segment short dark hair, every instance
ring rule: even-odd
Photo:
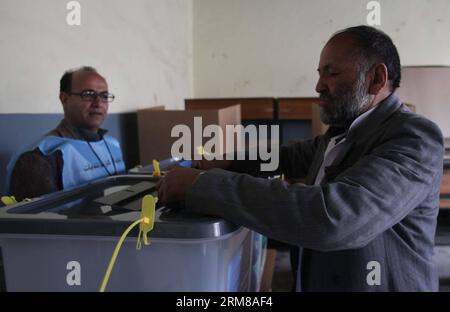
[[[333,35],[333,37],[343,34],[349,34],[355,41],[355,43],[363,59],[369,67],[377,62],[381,62],[386,65],[388,72],[388,78],[391,83],[391,91],[393,91],[400,86],[401,76],[401,67],[400,58],[396,47],[390,37],[382,31],[373,27],[361,25],[344,29]]]
[[[92,72],[98,73],[96,69],[94,67],[88,66],[83,66],[78,68],[74,69],[67,70],[63,75],[60,80],[60,92],[70,93],[71,91],[71,87],[72,77],[73,73],[81,71]]]

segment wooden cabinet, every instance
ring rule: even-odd
[[[317,98],[278,98],[278,118],[281,120],[311,120],[312,116],[312,107],[317,104]]]
[[[185,109],[192,110],[217,109],[239,104],[241,106],[241,115],[242,119],[247,120],[311,120],[313,117],[313,108],[317,103],[317,98],[309,97],[302,98],[233,98],[189,99],[185,99]]]

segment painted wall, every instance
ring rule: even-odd
[[[317,77],[316,70],[321,49],[332,33],[343,28],[366,23],[368,11],[365,7],[369,1],[361,0],[277,0],[194,0],[194,93],[196,97],[201,97],[304,96],[317,96],[314,90]],[[381,29],[391,36],[398,48],[403,65],[450,65],[450,0],[380,0],[381,10]],[[441,105],[435,114],[424,106],[428,103],[416,103],[418,113],[424,113],[443,127],[442,115],[450,117],[450,105]],[[450,129],[445,127],[445,135],[450,137]]]
[[[183,108],[184,98],[192,96],[192,16],[192,0],[80,0],[81,8],[81,26],[68,26],[65,19],[70,11],[65,6],[70,1],[54,0],[2,0],[0,7],[0,113],[61,113],[62,109],[58,99],[59,80],[65,69],[86,65],[94,66],[107,78],[110,91],[116,95],[116,101],[110,105],[110,112],[115,113],[134,111],[139,108],[162,105],[173,108]]]
[[[70,0],[1,0],[0,11],[0,194],[3,188],[6,166],[12,154],[21,150],[55,127],[62,117],[63,110],[58,98],[60,78],[65,70],[83,65],[94,66],[107,78],[110,92],[116,94],[116,101],[110,104],[109,115],[104,125],[120,141],[128,167],[138,164],[136,109],[160,105],[172,108],[184,108],[184,98],[192,97],[193,91],[193,21],[193,0],[79,0],[81,7],[81,26],[67,26],[66,18],[70,11],[65,7]]]

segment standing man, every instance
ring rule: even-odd
[[[439,129],[433,122],[411,112],[397,97],[394,92],[400,85],[401,69],[398,52],[392,41],[385,33],[372,27],[358,26],[339,31],[327,42],[320,56],[317,87],[322,121],[330,126],[327,134],[280,148],[280,170],[289,180],[305,179],[306,184],[287,184],[277,180],[267,180],[229,171],[251,171],[260,166],[256,163],[233,161],[199,162],[197,168],[221,167],[205,171],[189,168],[178,168],[169,173],[159,184],[159,197],[163,203],[185,200],[187,211],[216,215],[245,226],[270,237],[299,247],[297,291],[438,291],[438,277],[432,259],[439,202],[439,192],[443,166],[443,138]]]
[[[13,157],[8,166],[7,185],[8,193],[15,196],[18,200],[35,197],[52,192],[77,186],[102,177],[109,176],[124,172],[125,167],[119,142],[113,137],[106,135],[106,130],[100,128],[107,114],[109,103],[114,100],[114,95],[109,92],[106,80],[94,68],[85,66],[78,69],[65,72],[60,81],[60,93],[59,97],[64,109],[64,118],[56,128],[45,135],[40,141],[18,157]]]

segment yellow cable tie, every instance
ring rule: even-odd
[[[157,200],[159,199],[147,194],[142,200],[141,217],[140,219],[132,223],[125,231],[122,235],[118,242],[116,246],[102,282],[99,292],[104,292],[117,257],[124,240],[131,230],[140,223],[140,228],[137,241],[137,245],[136,249],[140,251],[141,245],[141,239],[143,236],[145,245],[150,245],[147,237],[148,233],[153,229],[154,223],[155,208]]]
[[[139,250],[141,249],[141,238],[143,238],[145,246],[150,244],[147,236],[149,232],[153,229],[154,224],[155,208],[158,198],[154,197],[151,195],[145,195],[142,200],[141,219],[144,221],[140,223],[140,229],[137,242],[136,249]]]
[[[9,206],[7,205],[12,205],[17,203],[17,201],[14,196],[3,196],[1,197],[1,201],[2,201],[4,205]]]
[[[152,161],[154,170],[152,174],[152,176],[157,177],[161,177],[161,173],[159,163],[157,160],[154,160]]]
[[[103,280],[99,291],[104,293],[107,284],[113,267],[115,263],[116,259],[121,247],[124,240],[131,230],[143,220],[139,219],[129,226],[122,235],[117,244],[114,251]]]

